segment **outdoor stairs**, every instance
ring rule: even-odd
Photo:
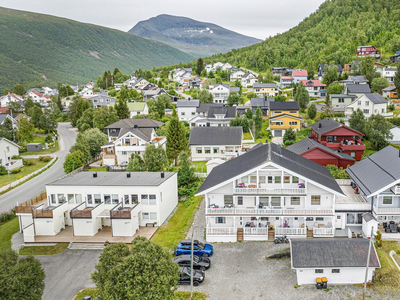
[[[313,238],[313,230],[311,229],[312,230],[307,230],[307,238]]]
[[[237,241],[244,241],[244,233],[243,228],[237,228]]]
[[[69,244],[68,249],[73,250],[103,250],[105,246],[103,245],[105,244],[93,243],[70,243],[70,246]]]
[[[269,231],[268,229],[268,241],[274,241],[275,237],[275,231],[274,229],[270,229]]]

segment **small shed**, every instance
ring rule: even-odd
[[[215,167],[225,162],[224,160],[220,159],[211,159],[213,160],[209,160],[206,164],[207,168],[207,174],[211,174],[210,173],[214,167]]]
[[[371,230],[373,230],[373,235],[376,235],[376,233],[379,227],[379,223],[377,219],[372,215],[374,214],[367,212],[369,213],[364,213],[362,216],[362,228],[363,236],[366,237],[371,237]]]
[[[291,249],[291,263],[292,269],[296,270],[298,284],[315,284],[317,278],[326,277],[329,284],[358,284],[364,282],[370,240],[359,238],[355,239],[337,238],[326,238],[322,239],[292,239],[290,243]],[[375,269],[381,267],[374,245],[372,244],[367,280],[373,281]]]
[[[30,151],[39,151],[43,150],[43,146],[42,143],[28,143],[27,145],[27,149],[28,153]]]

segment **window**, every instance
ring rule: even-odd
[[[238,205],[243,205],[243,198],[244,197],[240,196],[238,198]]]
[[[148,203],[148,195],[141,195],[141,200],[142,204],[143,204],[147,205]]]
[[[181,112],[181,115],[184,116],[185,116],[185,112]]]
[[[332,142],[333,140],[333,136],[327,136],[327,140],[328,142]]]
[[[118,204],[119,203],[118,194],[112,194],[112,204]]]
[[[138,203],[138,195],[134,194],[132,194],[131,197],[131,203],[134,204]]]
[[[344,103],[344,99],[343,98],[339,98],[338,101],[338,103]]]
[[[142,219],[147,220],[145,219],[149,219],[149,213],[147,213],[143,212],[142,215]]]
[[[233,205],[233,196],[229,195],[224,195],[224,204],[227,205]]]
[[[315,273],[324,273],[323,270],[324,269],[315,269]]]
[[[314,221],[314,218],[312,217],[306,217],[306,221]]]
[[[127,151],[122,151],[122,155],[127,155]]]
[[[150,219],[153,220],[157,220],[157,213],[155,212],[150,212]]]
[[[284,183],[290,183],[290,176],[284,176]]]
[[[383,204],[386,205],[392,205],[392,200],[394,199],[390,196],[384,196],[383,199]]]
[[[8,145],[6,148],[7,152],[10,152],[10,149]]]
[[[385,109],[383,107],[382,109],[382,113],[385,113]]]
[[[215,220],[216,224],[225,224],[226,222],[226,221],[225,217],[216,217],[216,222]]]
[[[245,176],[241,178],[241,182],[244,183],[248,183],[248,178],[249,177]]]
[[[156,205],[156,195],[149,195],[149,204],[152,205]]]
[[[89,204],[93,204],[93,199],[91,194],[88,194],[87,197],[87,203]]]
[[[195,112],[191,112],[191,115],[194,116],[195,114]]]
[[[311,198],[311,205],[320,205],[320,200],[321,196],[319,195],[312,195]]]
[[[268,206],[269,198],[267,197],[260,197],[259,200],[259,205],[263,207],[266,206]]]
[[[202,152],[202,148],[200,147],[196,147],[196,153],[201,154]]]
[[[124,204],[129,204],[129,195],[124,195]]]
[[[279,197],[272,197],[271,200],[271,205],[274,206],[280,206],[281,204],[281,198]]]
[[[111,204],[111,198],[110,194],[105,194],[104,197],[104,203],[107,204]]]
[[[75,194],[75,200],[77,204],[82,203],[82,195],[80,194]]]
[[[281,176],[275,176],[275,183],[281,183]]]
[[[265,178],[267,177],[263,176],[259,176],[259,183],[265,183]]]
[[[299,178],[294,176],[292,178],[292,183],[299,183]]]
[[[291,205],[300,205],[300,197],[291,197]]]
[[[210,154],[211,152],[211,148],[209,147],[205,147],[205,152],[206,154]]]
[[[99,194],[94,194],[94,203],[96,204],[100,204],[101,202],[101,195]]]
[[[55,194],[51,194],[50,196],[51,202],[52,204],[56,204],[56,199]]]
[[[250,176],[250,183],[257,183],[257,176]]]
[[[369,109],[364,109],[363,112],[365,114],[369,114]]]
[[[332,273],[340,273],[340,269],[332,269]]]
[[[358,101],[357,105],[358,104],[360,107],[361,105],[361,101]]]
[[[355,157],[356,155],[356,153],[354,152],[352,152],[350,153],[351,157]]]
[[[324,218],[322,217],[317,217],[316,216],[315,221],[324,221]]]
[[[67,195],[68,201],[69,204],[74,204],[74,195],[73,194],[69,194]]]
[[[60,204],[65,202],[66,201],[65,198],[64,194],[57,194],[58,202]]]
[[[292,121],[294,122],[289,122],[289,126],[295,126],[299,123],[296,121]]]
[[[369,106],[369,101],[365,101],[365,106]]]
[[[272,176],[268,176],[268,183],[273,183],[273,177]]]
[[[213,150],[214,155],[215,154],[219,153],[219,147],[214,147]]]

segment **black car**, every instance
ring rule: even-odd
[[[193,269],[198,269],[202,271],[204,271],[210,268],[211,264],[211,262],[209,258],[203,257],[199,257],[194,255],[193,258]],[[187,255],[183,254],[178,256],[173,259],[175,263],[176,263],[181,267],[190,267],[191,265],[191,255]]]
[[[190,267],[181,267],[181,270],[182,272],[178,281],[178,284],[190,284],[191,282],[191,271]],[[204,281],[205,276],[204,272],[198,270],[194,270],[193,277],[193,286],[197,286]]]

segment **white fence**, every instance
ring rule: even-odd
[[[275,228],[275,235],[306,235],[306,228]]]
[[[268,228],[246,228],[245,226],[244,231],[244,235],[268,235]]]
[[[209,235],[236,235],[237,228],[229,227],[217,227],[213,228],[211,227],[207,227],[206,230],[206,234]]]
[[[207,208],[207,215],[219,215],[217,214],[224,215],[306,215],[311,216],[315,215],[317,216],[321,215],[332,216],[335,212],[331,209],[322,209],[318,210],[314,209],[313,210],[305,209],[273,209],[268,208],[264,209],[250,208]]]
[[[313,231],[313,237],[333,237],[335,232],[334,228],[315,228],[314,226]]]
[[[293,194],[297,195],[306,194],[306,189],[304,188],[281,189],[276,189],[256,188],[235,188],[235,194],[271,194],[288,195]]]
[[[348,185],[351,185],[352,180],[350,179],[336,179],[336,180],[339,186],[340,185],[344,186]]]

